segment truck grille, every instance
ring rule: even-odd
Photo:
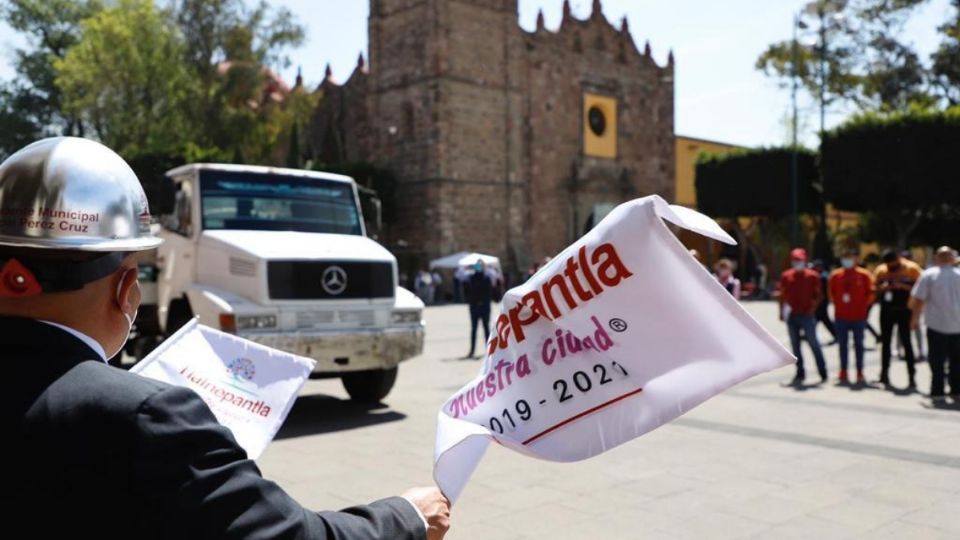
[[[334,311],[325,311],[321,312],[296,312],[296,323],[298,328],[310,328],[332,324],[334,320]]]
[[[298,329],[307,329],[327,327],[338,324],[342,326],[374,326],[376,323],[376,312],[368,309],[367,310],[313,311],[302,311],[296,313],[296,324]]]
[[[392,298],[394,294],[393,266],[388,262],[377,263],[348,261],[268,261],[267,266],[268,289],[271,299],[288,300],[327,299],[335,300],[344,299]]]
[[[338,311],[338,318],[341,323],[362,326],[372,326],[376,324],[375,316],[375,312],[370,310],[365,310],[361,311]]]
[[[233,257],[229,257],[229,271],[231,275],[247,277],[255,277],[256,273],[256,263],[253,261]]]

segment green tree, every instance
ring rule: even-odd
[[[952,18],[939,28],[944,37],[943,41],[932,57],[933,63],[931,77],[933,85],[937,90],[939,95],[951,106],[960,105],[960,0],[952,0],[953,11]]]
[[[182,61],[185,45],[178,32],[170,11],[156,8],[152,0],[120,0],[117,4],[92,16],[81,23],[82,33],[80,40],[70,48],[64,57],[53,61],[57,72],[56,83],[63,94],[63,111],[87,122],[101,141],[125,156],[180,150],[187,141],[193,140],[197,125],[187,114],[187,105],[195,94],[195,83]]]
[[[696,164],[695,178],[697,198],[697,208],[708,215],[724,217],[755,216],[779,217],[791,215],[792,209],[792,193],[791,184],[793,152],[789,147],[743,150],[716,155],[702,154]],[[797,152],[798,186],[798,213],[818,213],[822,204],[820,195],[819,174],[816,164],[816,153],[802,147]]]
[[[304,31],[287,9],[273,9],[264,1],[250,7],[244,0],[110,0],[0,0],[0,17],[28,38],[29,47],[17,52],[17,81],[0,85],[0,122],[7,128],[0,133],[0,156],[36,138],[57,133],[98,137],[127,157],[151,155],[144,163],[163,163],[165,159],[232,159],[252,163],[282,163],[295,118],[308,118],[301,101],[311,108],[317,99],[297,99],[294,105],[287,104],[289,91],[271,68],[286,66],[285,50],[302,42]]]
[[[0,83],[0,125],[5,126],[0,132],[0,157],[4,157],[27,143],[42,137],[55,134],[84,135],[84,125],[81,120],[63,111],[61,93],[55,82],[56,73],[53,64],[56,59],[63,58],[69,48],[79,40],[81,21],[102,9],[101,0],[9,0],[0,4],[0,18],[13,29],[26,37],[28,47],[14,51],[14,66],[18,75],[15,81]]]
[[[191,105],[191,116],[203,120],[200,144],[219,148],[248,162],[276,162],[273,149],[289,131],[290,123],[282,115],[282,109],[271,102],[276,78],[270,67],[286,67],[288,60],[284,53],[287,48],[303,43],[304,29],[285,8],[273,9],[264,1],[249,10],[242,0],[182,0],[177,4],[176,19],[185,43],[184,63],[198,80],[198,95]]]
[[[820,169],[824,182],[826,199],[839,209],[870,213],[863,224],[875,239],[902,247],[917,239],[916,233],[934,223],[955,223],[960,220],[960,177],[957,173],[955,148],[960,138],[960,108],[955,107],[944,112],[916,112],[890,115],[868,114],[856,117],[826,134],[821,149]]]
[[[926,0],[814,0],[799,20],[802,35],[796,46],[796,67],[794,63],[795,44],[790,40],[771,44],[756,61],[756,68],[788,85],[796,77],[804,89],[818,102],[827,107],[839,102],[852,104],[862,111],[903,111],[916,103],[931,105],[928,88],[928,70],[913,49],[900,39],[904,24],[915,8]]]

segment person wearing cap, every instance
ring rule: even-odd
[[[927,327],[928,359],[932,376],[930,395],[933,399],[942,399],[945,395],[945,363],[949,362],[949,375],[950,393],[956,398],[960,397],[960,268],[956,268],[957,254],[953,249],[947,246],[941,246],[936,252],[934,266],[923,271],[911,292],[909,303],[912,312],[911,327],[918,328],[920,315],[924,315]]]
[[[120,157],[101,144],[83,139],[63,137],[39,140],[0,163],[0,347],[6,385],[2,397],[4,443],[9,450],[5,528],[22,538],[153,538],[302,539],[441,539],[449,526],[449,503],[436,488],[419,488],[395,497],[337,512],[313,512],[302,507],[275,484],[264,479],[255,464],[193,391],[147,379],[107,365],[106,360],[121,351],[133,324],[140,301],[136,253],[156,247],[161,240],[151,237],[148,204],[136,175]]]
[[[820,279],[817,273],[806,267],[807,255],[805,249],[797,248],[790,251],[791,268],[783,272],[778,283],[780,314],[780,319],[785,320],[787,324],[793,353],[796,358],[796,375],[791,384],[797,385],[804,384],[805,372],[801,348],[801,333],[813,352],[821,381],[826,382],[828,378],[825,360],[819,343],[816,337],[816,326],[815,311],[822,295]]]
[[[909,388],[915,388],[915,359],[910,332],[911,312],[908,307],[909,295],[922,271],[918,265],[901,257],[893,249],[883,253],[882,262],[875,270],[876,292],[880,305],[880,321],[882,345],[881,354],[881,370],[879,380],[881,384],[890,385],[889,372],[893,340],[893,329],[897,328],[899,339],[902,344],[907,365]]]
[[[841,259],[841,267],[830,273],[828,289],[830,300],[834,305],[835,325],[840,352],[840,371],[838,376],[840,383],[846,383],[850,380],[848,376],[849,334],[853,333],[858,384],[864,384],[866,380],[863,372],[865,349],[864,343],[867,315],[875,297],[873,276],[866,270],[857,266],[858,252],[852,249],[847,251]]]

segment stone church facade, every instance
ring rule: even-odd
[[[529,33],[518,26],[517,0],[371,0],[369,26],[369,66],[361,59],[348,81],[338,85],[328,76],[318,89],[324,94],[310,128],[311,145],[323,162],[369,162],[391,169],[397,176],[396,218],[387,231],[386,245],[421,263],[460,250],[487,252],[499,256],[506,267],[522,271],[532,262],[557,253],[591,227],[616,204],[639,196],[658,194],[672,201],[674,186],[674,93],[672,53],[665,67],[655,64],[648,45],[639,52],[625,20],[616,28],[603,17],[599,0],[594,0],[591,15],[584,21],[572,16],[566,0],[559,30],[545,30],[541,13],[535,30]]]

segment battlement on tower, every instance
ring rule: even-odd
[[[317,90],[323,93],[309,135],[321,161],[328,163],[365,161],[392,170],[396,176],[395,222],[389,224],[382,239],[406,261],[423,261],[460,250],[494,253],[509,267],[526,268],[531,261],[555,254],[590,228],[617,204],[637,196],[656,194],[673,199],[674,167],[673,120],[673,55],[661,66],[654,61],[649,42],[640,51],[625,19],[614,25],[604,17],[600,0],[593,0],[591,14],[583,20],[572,15],[569,0],[563,2],[563,17],[555,30],[546,29],[542,14],[530,32],[518,24],[517,0],[371,0],[368,59],[361,58],[345,82],[334,81],[329,71]]]

